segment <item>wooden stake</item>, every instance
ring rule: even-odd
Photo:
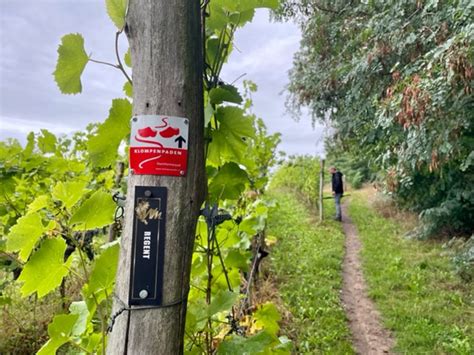
[[[323,215],[323,199],[324,179],[324,169],[325,161],[324,159],[320,159],[320,172],[319,191],[319,216],[320,222],[322,222],[324,218]]]

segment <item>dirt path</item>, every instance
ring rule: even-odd
[[[379,313],[376,309],[374,303],[368,297],[366,291],[366,286],[362,271],[359,255],[361,245],[356,228],[347,213],[347,206],[345,203],[342,208],[343,221],[342,222],[343,228],[346,235],[346,252],[343,265],[343,286],[341,298],[348,317],[352,335],[354,347],[358,354],[385,354],[392,353],[390,350],[394,344],[394,340],[389,331],[382,326]]]

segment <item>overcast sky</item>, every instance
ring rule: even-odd
[[[97,0],[0,0],[0,140],[10,137],[18,138],[24,143],[27,132],[44,128],[56,133],[67,133],[83,129],[88,123],[103,121],[107,116],[112,98],[123,97],[122,88],[124,80],[119,71],[89,62],[82,77],[83,93],[78,95],[61,95],[52,77],[56,61],[56,50],[63,34],[79,32],[84,36],[86,50],[95,59],[114,62],[114,43],[115,29],[105,13],[103,1]],[[312,128],[311,120],[306,114],[296,123],[285,110],[285,86],[288,82],[288,71],[291,67],[294,53],[299,48],[300,30],[292,23],[271,23],[266,10],[259,10],[252,23],[237,32],[235,43],[236,49],[222,72],[222,79],[226,82],[232,82],[243,74],[247,74],[235,84],[240,85],[244,79],[255,81],[258,86],[258,92],[254,94],[254,113],[263,118],[270,132],[282,132],[282,143],[279,148],[289,154],[314,154],[321,149],[321,127]],[[125,50],[127,46],[125,38],[120,46]]]

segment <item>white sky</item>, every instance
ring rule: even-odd
[[[56,51],[62,35],[76,31],[84,36],[86,49],[96,59],[114,62],[114,43],[115,29],[106,15],[103,2],[99,0],[0,0],[0,140],[13,136],[24,143],[27,132],[45,128],[55,133],[67,133],[84,128],[88,123],[102,121],[106,119],[112,98],[123,97],[122,88],[124,80],[119,71],[92,63],[88,64],[83,75],[83,93],[78,95],[61,95],[52,77],[56,61]],[[235,43],[236,48],[222,73],[222,80],[231,83],[242,74],[247,74],[235,84],[240,86],[245,79],[254,81],[258,86],[258,92],[253,95],[254,103],[253,112],[264,120],[270,132],[279,132],[283,134],[280,149],[289,154],[314,154],[322,148],[321,138],[322,128],[318,126],[313,130],[310,117],[304,114],[296,123],[285,110],[285,86],[288,82],[288,71],[292,65],[293,55],[299,46],[300,32],[296,25],[289,23],[270,23],[267,10],[259,10],[252,23],[237,32]],[[127,46],[125,38],[120,46],[125,50]]]

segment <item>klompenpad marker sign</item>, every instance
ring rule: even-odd
[[[189,121],[187,118],[157,115],[139,115],[132,118],[131,127],[130,150],[130,167],[134,174],[168,175],[175,176],[185,176],[187,168]]]

